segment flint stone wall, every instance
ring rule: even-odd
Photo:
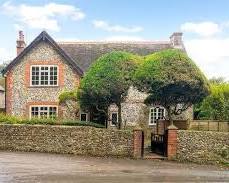
[[[133,157],[133,132],[129,131],[110,129],[111,130],[91,127],[81,127],[59,126],[28,125],[0,125],[0,150],[25,151],[47,152],[56,153],[64,153],[80,155],[105,156],[112,156]]]
[[[148,95],[147,93],[141,92],[132,86],[128,89],[128,93],[125,102],[121,103],[122,111],[122,126],[141,126],[141,127],[145,126],[149,127],[149,115],[151,106],[147,106],[144,102]],[[182,114],[174,116],[173,117],[174,120],[192,120],[193,118],[193,107],[191,107],[182,113]],[[118,107],[114,104],[112,104],[109,108],[108,110],[109,114],[108,125],[112,124],[111,123],[111,116],[112,112],[118,112]]]
[[[180,161],[187,161],[199,163],[208,163],[225,162],[229,162],[229,133],[220,132],[198,131],[179,130],[178,132],[177,159]]]
[[[34,102],[54,102],[58,105],[58,97],[60,93],[66,90],[72,90],[76,88],[79,84],[80,77],[71,67],[60,54],[58,54],[56,50],[54,50],[52,46],[45,42],[42,42],[37,45],[28,53],[24,56],[16,66],[12,68],[11,72],[12,74],[10,83],[7,84],[9,88],[8,94],[8,101],[5,101],[8,103],[7,112],[10,114],[20,116],[29,117],[28,103]],[[59,86],[53,87],[31,87],[29,81],[30,83],[30,65],[36,65],[59,65]],[[10,77],[9,75],[6,77]]]

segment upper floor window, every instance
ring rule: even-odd
[[[31,66],[31,86],[57,86],[58,84],[58,66],[48,65],[41,65],[37,66],[33,65],[35,66]]]
[[[161,120],[165,119],[165,108],[160,106],[156,106],[158,107],[154,107],[150,108],[149,120],[149,124],[151,125],[155,125],[157,120]]]

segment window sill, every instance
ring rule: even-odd
[[[61,86],[30,86],[27,88],[59,88]]]
[[[156,124],[149,124],[150,127],[152,127],[156,126]]]

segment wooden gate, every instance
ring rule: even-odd
[[[162,135],[151,133],[151,151],[154,153],[160,154],[166,156],[167,154],[167,138],[166,134]]]
[[[167,155],[167,131],[165,130],[166,128],[165,124],[163,124],[163,130],[160,129],[160,133],[159,130],[159,121],[157,121],[156,125],[156,129],[155,131],[151,133],[151,152],[159,154],[165,156]],[[160,121],[160,122],[164,123],[161,121]]]

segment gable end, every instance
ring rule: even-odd
[[[83,70],[78,66],[76,62],[74,62],[72,58],[68,55],[65,52],[48,34],[46,31],[42,31],[39,36],[36,37],[32,43],[23,50],[14,60],[7,65],[7,66],[2,72],[3,75],[7,73],[8,69],[9,70],[17,64],[22,58],[25,54],[26,54],[39,43],[42,41],[46,41],[62,56],[77,72],[81,77],[83,74]]]

